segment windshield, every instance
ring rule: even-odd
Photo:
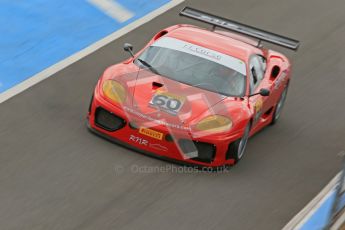
[[[148,67],[154,72],[165,77],[196,87],[228,96],[240,97],[244,95],[245,87],[245,83],[246,67],[244,62],[239,59],[202,47],[189,43],[172,38],[162,38],[144,51],[135,62],[138,66]]]

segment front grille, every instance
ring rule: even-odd
[[[96,109],[95,116],[95,124],[100,127],[108,131],[115,131],[124,127],[126,123],[126,121],[120,117],[119,117],[112,113],[100,107]]]
[[[180,139],[178,143],[181,149],[187,156],[192,153],[193,155],[197,152],[197,157],[191,157],[192,160],[200,161],[201,162],[210,163],[214,160],[216,152],[216,147],[212,144],[201,142],[194,141],[186,139]]]

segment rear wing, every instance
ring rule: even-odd
[[[249,36],[254,38],[259,39],[258,46],[260,46],[262,40],[264,41],[297,51],[299,47],[300,43],[298,40],[293,39],[280,35],[263,30],[231,20],[218,16],[188,7],[186,7],[180,12],[180,16],[184,16],[190,18],[212,25],[214,30],[217,26],[218,27],[232,31]]]

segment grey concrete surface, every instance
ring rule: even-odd
[[[289,0],[232,0],[190,0],[108,45],[33,87],[0,105],[0,230],[26,229],[43,230],[116,229],[120,230],[151,229],[204,229],[261,230],[280,229],[320,191],[339,170],[341,160],[336,154],[344,149],[345,123],[345,73],[345,2],[341,0]],[[294,63],[293,78],[284,113],[276,126],[265,129],[250,140],[246,155],[242,162],[228,173],[218,174],[160,173],[136,173],[130,170],[132,166],[165,166],[169,163],[147,157],[115,145],[88,132],[83,124],[92,90],[99,76],[106,67],[127,57],[121,48],[124,42],[131,42],[139,50],[158,29],[177,23],[188,23],[199,24],[176,15],[183,5],[188,5],[302,40],[302,45],[298,53],[284,50]],[[118,167],[123,167],[123,173],[119,172]]]

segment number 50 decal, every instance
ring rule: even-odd
[[[180,110],[184,102],[184,98],[166,93],[158,91],[153,97],[150,102],[150,105],[152,105],[160,108],[165,111],[174,115],[176,115]]]

